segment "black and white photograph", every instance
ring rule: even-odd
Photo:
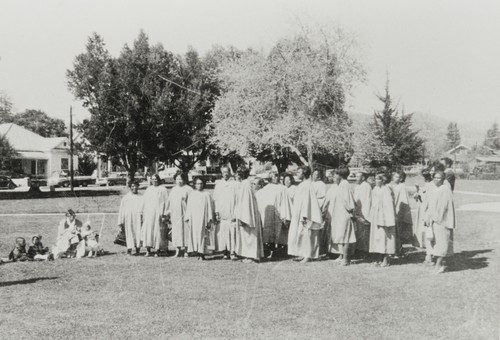
[[[500,339],[500,43],[500,1],[494,0],[37,0],[0,0],[0,339]]]

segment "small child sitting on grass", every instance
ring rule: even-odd
[[[36,260],[40,261],[45,260],[45,261],[52,260],[54,259],[52,254],[49,252],[49,248],[47,247],[43,247],[43,245],[41,241],[42,237],[43,236],[37,235],[32,237],[32,245],[29,247],[27,255],[32,260]]]
[[[96,257],[100,249],[98,242],[99,238],[98,232],[91,229],[91,224],[88,222],[83,226],[80,234],[83,242],[80,243],[84,246],[79,246],[77,250],[77,258],[84,257],[86,252],[88,252],[88,258]]]
[[[8,260],[13,262],[18,261],[25,261],[30,260],[28,256],[27,257],[26,246],[26,242],[24,238],[20,237],[19,236],[16,240],[15,244],[14,249],[10,252]]]

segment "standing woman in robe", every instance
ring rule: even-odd
[[[393,172],[391,187],[394,194],[396,221],[396,254],[402,254],[403,244],[412,244],[412,220],[410,204],[405,182],[406,175],[403,171]]]
[[[197,255],[199,260],[205,260],[205,255],[207,252],[207,242],[212,224],[215,220],[214,203],[209,193],[204,190],[205,182],[200,177],[195,180],[195,190],[189,194],[185,215],[185,221],[189,226],[189,243],[188,248]]]
[[[181,254],[181,250],[184,250],[184,257],[188,257],[188,249],[190,231],[189,230],[189,226],[185,221],[185,213],[187,205],[188,195],[194,190],[187,184],[187,175],[179,171],[174,175],[175,185],[170,192],[167,208],[167,214],[169,215],[172,229],[172,245],[177,248],[175,256],[180,258]]]
[[[328,218],[330,233],[329,232],[328,252],[332,253],[334,252],[340,254],[336,261],[345,266],[350,264],[349,257],[349,246],[356,243],[356,239],[353,220],[353,215],[355,206],[353,194],[348,183],[347,178],[350,172],[347,167],[341,167],[339,170],[334,172],[334,183],[326,195],[326,202],[325,204]]]
[[[264,256],[262,236],[262,223],[256,199],[250,180],[248,180],[249,172],[247,168],[239,168],[237,173],[238,177],[241,181],[238,190],[237,201],[235,211],[235,215],[237,220],[239,233],[237,235],[236,250],[236,254],[245,258],[242,262],[249,263],[258,262]]]
[[[143,223],[141,233],[141,239],[143,246],[147,249],[145,256],[151,256],[151,249],[154,248],[157,250],[155,256],[158,256],[160,252],[168,252],[168,241],[167,236],[168,234],[166,222],[167,206],[168,195],[167,190],[164,186],[161,186],[161,179],[158,174],[152,175],[152,186],[148,187],[143,196]]]
[[[376,185],[372,192],[372,205],[370,215],[370,220],[371,224],[370,231],[370,244],[369,249],[370,253],[378,253],[382,255],[382,261],[380,264],[381,267],[385,267],[389,266],[389,256],[396,254],[396,243],[394,198],[391,189],[385,184],[388,180],[385,174],[377,174],[375,178],[375,183]]]
[[[358,172],[356,175],[356,180],[357,184],[354,190],[355,210],[355,222],[357,243],[356,246],[356,250],[366,253],[370,252],[369,251],[370,223],[369,218],[371,208],[372,194],[372,187],[366,182],[366,174],[362,172]]]
[[[436,258],[436,263],[437,273],[443,273],[446,269],[444,262],[444,258],[451,256],[453,253],[453,231],[455,227],[455,211],[454,207],[453,194],[450,186],[445,184],[445,173],[437,170],[434,174],[434,182],[435,188],[430,191],[427,206],[427,228],[432,228],[433,241],[432,239],[433,247],[432,253]]]
[[[284,184],[287,190],[288,195],[292,203],[295,195],[296,187],[294,177],[292,174],[288,173],[284,174],[283,183]]]
[[[421,172],[425,182],[422,187],[416,185],[417,190],[414,196],[417,203],[417,207],[416,220],[413,226],[413,245],[418,248],[426,249],[426,255],[424,263],[428,264],[432,264],[432,244],[426,236],[426,225],[427,217],[425,211],[426,211],[429,195],[435,186],[432,180],[432,176],[429,172],[425,170]]]
[[[122,198],[120,205],[118,219],[118,226],[122,227],[125,232],[126,239],[127,253],[132,256],[132,248],[135,248],[135,255],[139,255],[141,243],[141,230],[142,220],[143,198],[138,195],[139,181],[135,181],[130,184],[130,192]]]

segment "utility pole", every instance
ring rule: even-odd
[[[72,193],[74,190],[73,182],[74,180],[74,172],[73,153],[73,136],[72,117],[72,106],[70,106],[70,123],[69,127],[70,133],[70,186]]]

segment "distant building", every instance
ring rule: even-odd
[[[458,167],[468,162],[469,160],[469,155],[471,151],[471,149],[463,144],[459,144],[459,145],[445,152],[445,156],[448,157],[454,161],[454,165]]]
[[[33,178],[46,178],[56,171],[69,171],[70,167],[70,142],[68,137],[46,138],[13,123],[6,124],[0,124],[0,135],[6,138],[17,153],[13,160],[13,168],[16,172],[16,175],[21,175],[29,176]],[[78,157],[73,155],[74,169],[78,169]]]

